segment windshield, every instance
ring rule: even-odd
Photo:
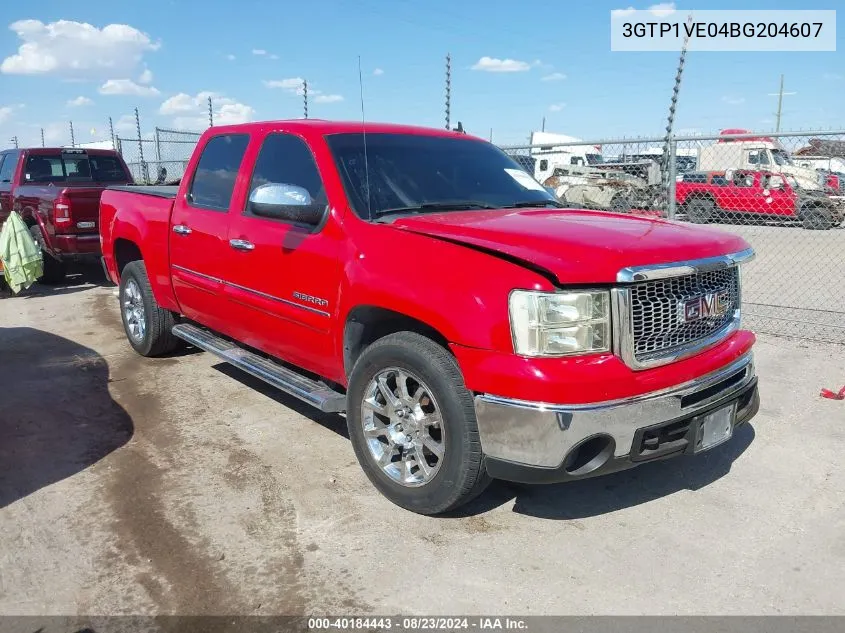
[[[453,204],[454,209],[519,206],[534,202],[539,206],[556,204],[556,199],[518,164],[502,151],[491,144],[473,139],[408,134],[378,133],[366,134],[366,161],[364,149],[364,135],[357,133],[330,134],[326,138],[354,211],[362,218],[375,219],[386,212],[405,209],[448,211]]]
[[[25,167],[25,182],[45,182],[56,183],[85,181],[86,182],[126,182],[130,181],[120,161],[115,156],[101,155],[89,155],[82,153],[59,153],[54,154],[33,154],[28,156]]]
[[[601,154],[586,153],[587,163],[590,165],[601,164],[604,162],[603,157]]]
[[[786,151],[777,149],[772,149],[771,152],[775,164],[780,165],[792,165],[793,163],[792,159]]]

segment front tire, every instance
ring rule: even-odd
[[[801,218],[803,228],[807,230],[828,230],[833,228],[838,224],[830,216],[827,212],[822,209],[811,208],[804,211]]]
[[[368,478],[381,493],[396,505],[420,514],[431,515],[453,510],[475,498],[488,486],[491,480],[486,471],[476,420],[472,395],[466,388],[459,368],[453,356],[444,348],[425,336],[411,332],[398,332],[377,340],[362,353],[351,373],[348,391],[347,423],[350,437],[357,458]]]
[[[715,204],[710,200],[701,198],[697,198],[689,201],[686,206],[686,214],[690,222],[700,224],[708,223],[712,219],[715,209]]]
[[[143,261],[133,261],[126,265],[122,271],[119,289],[120,310],[124,329],[130,344],[136,352],[143,356],[150,357],[167,353],[179,347],[181,341],[171,333],[176,319],[173,313],[160,307],[156,301],[151,288]]]

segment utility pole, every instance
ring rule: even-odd
[[[19,145],[18,144],[18,138],[15,134],[10,140],[10,142],[12,142],[15,149],[18,149]]]
[[[71,146],[75,148],[75,139],[73,126],[72,121],[69,121],[69,125],[71,142]]]
[[[784,92],[784,75],[781,73],[780,80],[780,88],[778,93],[769,93],[769,96],[778,96],[778,103],[776,115],[776,127],[775,131],[776,133],[780,131],[781,118],[782,112],[782,104],[783,96],[795,95],[797,92]]]
[[[213,115],[212,98],[210,95],[208,98],[208,111],[209,123],[209,127],[213,127]]]
[[[307,79],[303,79],[303,88],[302,86],[303,94],[304,116],[305,119],[308,119],[308,88]]]
[[[41,137],[42,147],[45,147],[45,137],[44,130],[43,126],[40,130],[41,134]]]
[[[544,132],[545,130],[545,116],[543,116],[542,120],[541,131]]]
[[[451,125],[450,121],[451,107],[451,58],[450,53],[447,53],[446,58],[446,73],[445,80],[446,78],[445,91],[445,115],[446,129],[449,130]]]

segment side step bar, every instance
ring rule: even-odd
[[[173,327],[172,334],[192,345],[217,356],[228,363],[309,404],[324,412],[343,412],[346,408],[346,399],[345,395],[335,391],[326,385],[299,374],[273,361],[244,349],[232,342],[217,336],[209,331],[191,324],[182,323]]]

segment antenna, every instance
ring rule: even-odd
[[[367,207],[368,211],[368,218],[372,220],[372,215],[369,177],[366,132],[364,101],[363,84],[361,66],[361,58],[359,54],[358,59],[359,84],[362,118],[362,130],[365,170]]]

